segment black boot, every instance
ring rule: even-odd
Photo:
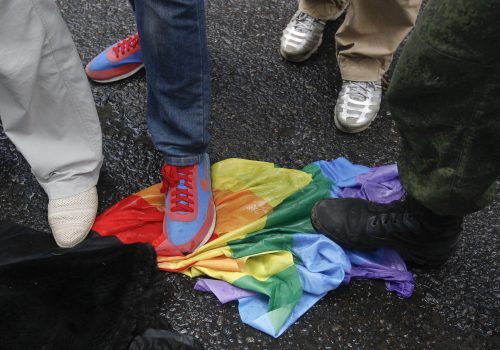
[[[389,204],[379,204],[361,199],[327,199],[319,201],[312,210],[311,221],[317,231],[326,235],[339,244],[348,249],[357,249],[362,250],[389,247],[398,251],[406,261],[435,266],[443,264],[455,251],[458,239],[462,229],[463,217],[437,215],[414,200],[408,197],[404,200],[396,201]]]

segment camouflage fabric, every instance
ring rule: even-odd
[[[402,136],[402,148],[398,164],[402,183],[410,195],[437,214],[446,215],[462,215],[481,209],[493,199],[496,190],[495,181],[500,173],[500,51],[497,46],[500,41],[500,0],[430,0],[427,5],[404,49],[395,70],[387,96],[390,109]]]

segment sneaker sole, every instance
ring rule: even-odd
[[[125,79],[133,75],[143,68],[144,66],[144,64],[142,64],[133,70],[124,74],[109,79],[101,80],[97,80],[92,78],[90,79],[98,83],[110,83]]]
[[[82,237],[78,240],[74,242],[71,244],[66,245],[64,244],[60,244],[54,237],[54,241],[55,239],[57,245],[61,248],[68,249],[68,248],[72,248],[76,246],[81,243],[89,236],[91,229],[89,229],[89,231]]]
[[[286,60],[291,62],[298,63],[303,62],[309,59],[313,54],[317,52],[322,43],[322,39],[323,37],[322,35],[316,46],[304,56],[295,56],[288,54],[280,47],[280,53],[282,57]]]
[[[337,129],[343,132],[352,134],[361,132],[367,129],[371,124],[375,118],[365,125],[360,127],[356,127],[350,128],[346,127],[339,122],[335,113],[334,115],[334,122]]]
[[[201,242],[193,251],[193,252],[195,251],[208,242],[208,241],[211,237],[214,231],[216,223],[216,209],[214,204],[214,217],[212,223],[208,232],[204,239]]]

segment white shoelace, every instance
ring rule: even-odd
[[[310,31],[312,26],[315,22],[318,22],[324,24],[323,22],[303,12],[302,12],[296,17],[294,29],[298,31],[298,32],[305,33]]]
[[[369,99],[371,93],[375,90],[381,86],[378,82],[349,81],[349,89],[347,92],[350,98],[358,101],[363,102]]]

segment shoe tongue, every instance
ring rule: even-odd
[[[181,189],[187,189],[187,187],[185,183],[185,180],[181,178],[180,180],[179,178],[179,182],[176,187],[177,187]]]
[[[185,183],[185,181],[184,179],[180,179],[179,183],[176,187],[180,189],[187,190],[188,188]],[[179,199],[184,198],[182,197],[187,197],[187,194],[180,193],[175,196]],[[181,200],[180,203],[184,204],[188,204],[188,202],[186,201]]]
[[[186,198],[189,196],[185,193],[177,193],[175,197],[176,197],[176,202],[180,204],[187,205],[189,205],[189,202],[184,200],[182,200],[182,198]],[[181,178],[180,180],[179,178],[179,182],[176,187],[179,189],[185,190],[189,190],[190,189],[186,186],[186,182],[185,179]],[[189,212],[181,210],[176,210],[177,213],[182,214],[188,214]]]
[[[302,12],[297,16],[297,20],[300,21],[306,20],[306,19],[310,17],[306,14],[307,13]]]

